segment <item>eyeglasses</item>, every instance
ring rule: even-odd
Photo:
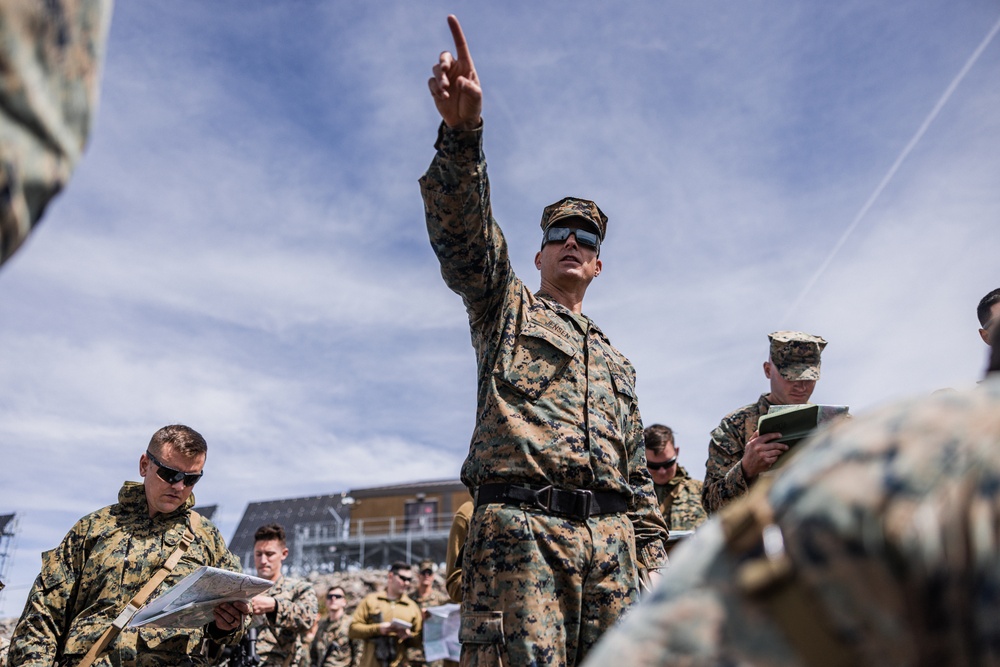
[[[413,579],[412,575],[402,575],[398,573],[394,573],[396,577],[405,583],[410,583]]]
[[[172,485],[182,481],[186,487],[194,486],[202,477],[204,473],[189,473],[171,468],[165,465],[155,457],[152,453],[147,450],[146,455],[157,467],[157,475],[167,483]]]
[[[663,462],[651,462],[647,461],[647,467],[651,470],[660,470],[669,468],[673,466],[677,461],[677,456],[675,456]]]
[[[553,242],[564,242],[571,234],[575,235],[578,244],[588,247],[598,252],[600,245],[600,238],[598,234],[580,229],[553,226],[546,230],[543,237],[543,246],[548,243]]]
[[[433,572],[435,571],[427,569],[429,570],[423,570],[419,572],[420,575],[425,576],[431,576],[435,573]]]
[[[330,593],[326,596],[328,600],[329,599],[341,599],[345,597],[344,594],[334,593]]]

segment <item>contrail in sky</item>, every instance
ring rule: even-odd
[[[859,224],[898,170],[902,163],[920,140],[958,86],[1000,29],[999,19],[944,92],[927,117],[850,224],[788,310],[782,319],[782,329],[791,316],[827,269],[836,255]]]

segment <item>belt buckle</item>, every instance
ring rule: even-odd
[[[582,520],[587,520],[591,515],[591,510],[594,498],[594,492],[588,489],[582,489],[575,492],[583,495],[584,499],[583,515]]]
[[[551,505],[552,501],[554,487],[550,484],[534,492],[534,498],[533,498],[535,507],[544,511],[547,513],[552,513]],[[544,493],[545,498],[544,502],[541,500]]]

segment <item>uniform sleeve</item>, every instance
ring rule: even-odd
[[[34,583],[21,616],[12,635],[9,653],[9,664],[30,667],[49,667],[55,665],[57,656],[64,643],[67,630],[72,620],[70,613],[74,593],[81,569],[82,555],[87,527],[78,522],[57,548],[43,553],[41,571]]]
[[[379,624],[368,622],[373,612],[372,606],[368,597],[365,597],[358,605],[354,612],[349,631],[349,637],[352,639],[366,640],[374,637],[379,636]]]
[[[440,263],[442,276],[449,288],[461,295],[473,327],[499,306],[513,274],[504,237],[492,214],[490,191],[482,145],[482,127],[469,131],[452,130],[442,123],[436,145],[437,153],[420,183],[425,209],[425,219],[431,245]]]
[[[727,417],[712,431],[709,446],[709,454],[706,464],[706,476],[702,491],[702,500],[704,508],[712,515],[734,499],[746,493],[749,488],[742,468],[741,461],[744,451],[741,434],[736,420]]]
[[[100,71],[112,7],[111,0],[51,0],[47,2],[5,2],[0,5],[0,172],[0,263],[7,260],[24,241],[42,215],[48,203],[64,186],[78,161],[87,140],[96,106]]]
[[[205,564],[235,572],[242,572],[241,562],[228,548],[220,532],[209,520],[202,517],[201,537],[206,540],[207,549],[212,555],[212,562]],[[244,615],[242,625],[228,632],[218,629],[213,622],[206,626],[206,634],[212,640],[222,645],[231,646],[238,643],[249,628],[252,621],[252,615]]]
[[[463,553],[463,548],[467,538],[470,516],[473,509],[471,501],[461,505],[453,520],[448,539],[446,554],[446,588],[452,602],[461,602],[462,570],[461,557]]]
[[[637,406],[633,403],[633,414],[629,422],[628,449],[630,456],[628,465],[629,481],[633,494],[633,506],[628,515],[634,529],[637,558],[641,567],[648,570],[664,567],[667,563],[667,549],[666,545],[669,533],[663,518],[659,510],[653,483],[646,466],[642,421]]]
[[[276,627],[293,630],[299,633],[304,633],[311,629],[315,621],[318,610],[318,601],[315,591],[312,586],[304,582],[300,582],[294,588],[276,595],[277,607],[273,619],[268,618]]]

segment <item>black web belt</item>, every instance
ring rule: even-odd
[[[542,511],[548,514],[582,520],[592,516],[627,512],[628,504],[624,496],[620,493],[608,491],[574,490],[561,489],[550,486],[534,489],[529,487],[502,483],[481,485],[475,491],[475,507],[493,503],[518,505]]]

